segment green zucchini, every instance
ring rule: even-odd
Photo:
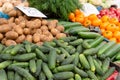
[[[0,79],[3,80],[8,80],[7,77],[7,75],[4,69],[0,69]]]
[[[67,56],[68,58],[70,55],[67,50],[63,49],[65,48],[60,47],[61,52]]]
[[[115,59],[120,60],[120,51],[119,51],[116,56]]]
[[[83,51],[84,56],[85,55],[92,55],[96,54],[96,50],[98,49],[95,48],[90,48]]]
[[[13,61],[4,61],[0,63],[0,69],[3,69],[10,65],[12,62]]]
[[[75,47],[74,47],[71,45],[67,46],[66,45],[65,50],[70,54],[74,54],[76,50]]]
[[[10,50],[15,47],[13,46],[15,45],[10,45],[12,46],[5,47],[1,53],[2,54],[6,53],[6,51]]]
[[[15,75],[14,71],[9,71],[8,70],[7,75],[8,80],[14,80],[15,76]]]
[[[81,26],[81,24],[77,22],[73,23],[67,23],[64,25],[65,29],[66,29],[77,26]]]
[[[37,71],[36,65],[36,61],[33,59],[29,61],[29,67],[31,72],[34,73]]]

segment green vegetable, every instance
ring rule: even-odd
[[[37,71],[36,64],[35,60],[33,59],[29,61],[29,64],[30,70],[33,74],[34,73]]]
[[[69,43],[70,45],[75,46],[76,46],[82,43],[83,41],[83,39],[78,39],[76,40],[75,40]]]
[[[82,44],[81,44],[77,46],[76,51],[79,53],[81,53],[83,50]]]
[[[87,48],[91,48],[90,43],[94,41],[94,39],[85,39],[82,44],[84,48],[89,49]]]
[[[104,73],[109,69],[110,63],[110,58],[106,58],[103,62],[102,69]]]
[[[87,59],[90,65],[90,70],[94,72],[95,72],[95,68],[96,69],[94,64],[93,57],[91,56],[87,56]]]
[[[90,71],[87,71],[88,76],[92,79],[97,80],[98,80],[97,76],[93,73],[95,72],[93,72],[89,70]]]
[[[22,80],[22,78],[16,71],[15,75],[15,79],[12,80]]]
[[[79,62],[79,53],[77,52],[76,51],[75,56],[73,63],[76,67]]]
[[[46,80],[46,77],[44,73],[42,71],[39,76],[39,80]]]
[[[10,65],[12,62],[13,61],[4,61],[0,63],[0,69],[3,69]]]
[[[14,71],[8,71],[7,74],[8,80],[14,80],[15,76]]]
[[[79,74],[75,74],[75,80],[82,80],[80,75]]]
[[[4,69],[1,69],[0,72],[0,79],[3,80],[7,80],[7,75]]]
[[[39,76],[40,73],[42,68],[42,60],[40,59],[38,59],[36,63],[36,71],[35,76]]]
[[[27,62],[17,62],[10,65],[14,66],[25,67],[27,67],[29,66],[29,63]]]
[[[71,55],[64,49],[65,48],[60,47],[61,52],[67,56],[68,57]]]
[[[31,44],[27,43],[29,44],[25,44],[25,48],[28,53],[32,51],[31,46]]]
[[[75,36],[67,36],[69,37],[64,37],[59,39],[62,40],[66,42],[68,42],[76,40],[78,38]]]

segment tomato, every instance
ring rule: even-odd
[[[111,31],[105,31],[103,34],[104,37],[108,38],[112,38],[113,34]]]
[[[84,17],[76,17],[75,22],[78,22],[83,23],[84,21]]]
[[[74,15],[77,15],[84,14],[78,9],[76,9],[74,13],[76,14]]]
[[[105,29],[100,29],[102,34],[105,32]]]
[[[113,34],[114,37],[118,39],[120,38],[120,31],[115,31]]]
[[[90,14],[88,17],[88,19],[92,21],[99,18],[97,16],[96,14]]]
[[[113,41],[117,42],[117,39],[114,37],[108,39],[111,41]]]
[[[92,21],[92,26],[101,26],[99,25],[103,22],[99,19],[96,19]]]
[[[114,23],[116,26],[119,22],[120,21],[116,18],[110,18],[109,21],[110,23]]]
[[[108,17],[110,16],[105,15],[101,17],[102,22],[108,22],[110,18]]]
[[[102,29],[106,29],[107,25],[108,27],[109,22],[104,22],[100,24],[100,28]]]
[[[116,32],[116,25],[112,23],[108,24],[108,26],[106,28],[106,30],[114,32],[115,30]]]
[[[83,24],[86,28],[87,27],[91,25],[91,21],[87,19],[85,20],[84,20]]]
[[[71,12],[69,15],[69,18],[71,21],[74,17],[75,19],[75,14]]]

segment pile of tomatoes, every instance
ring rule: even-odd
[[[116,41],[116,42],[120,43],[120,23],[118,19],[114,17],[110,17],[107,15],[105,15],[100,18],[95,14],[90,14],[89,16],[85,16],[83,12],[82,12],[78,9],[74,10],[76,11],[70,13],[69,16],[69,20],[73,22],[80,22],[83,26],[88,27],[90,26],[99,27],[102,33],[102,35],[112,41]]]

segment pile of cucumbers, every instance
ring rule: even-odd
[[[27,41],[25,41],[21,44],[13,45],[7,47],[1,44],[0,45],[0,79],[3,80],[104,80],[107,78],[114,72],[115,68],[116,67],[110,67],[110,62],[120,51],[120,44],[116,44],[115,42],[108,42],[104,41],[104,37],[97,33],[91,32],[87,31],[89,32],[84,31],[86,32],[81,32],[77,33],[77,36],[70,36],[62,38],[58,40],[54,39],[53,41],[49,42],[43,42],[45,43],[41,46],[36,45]]]

